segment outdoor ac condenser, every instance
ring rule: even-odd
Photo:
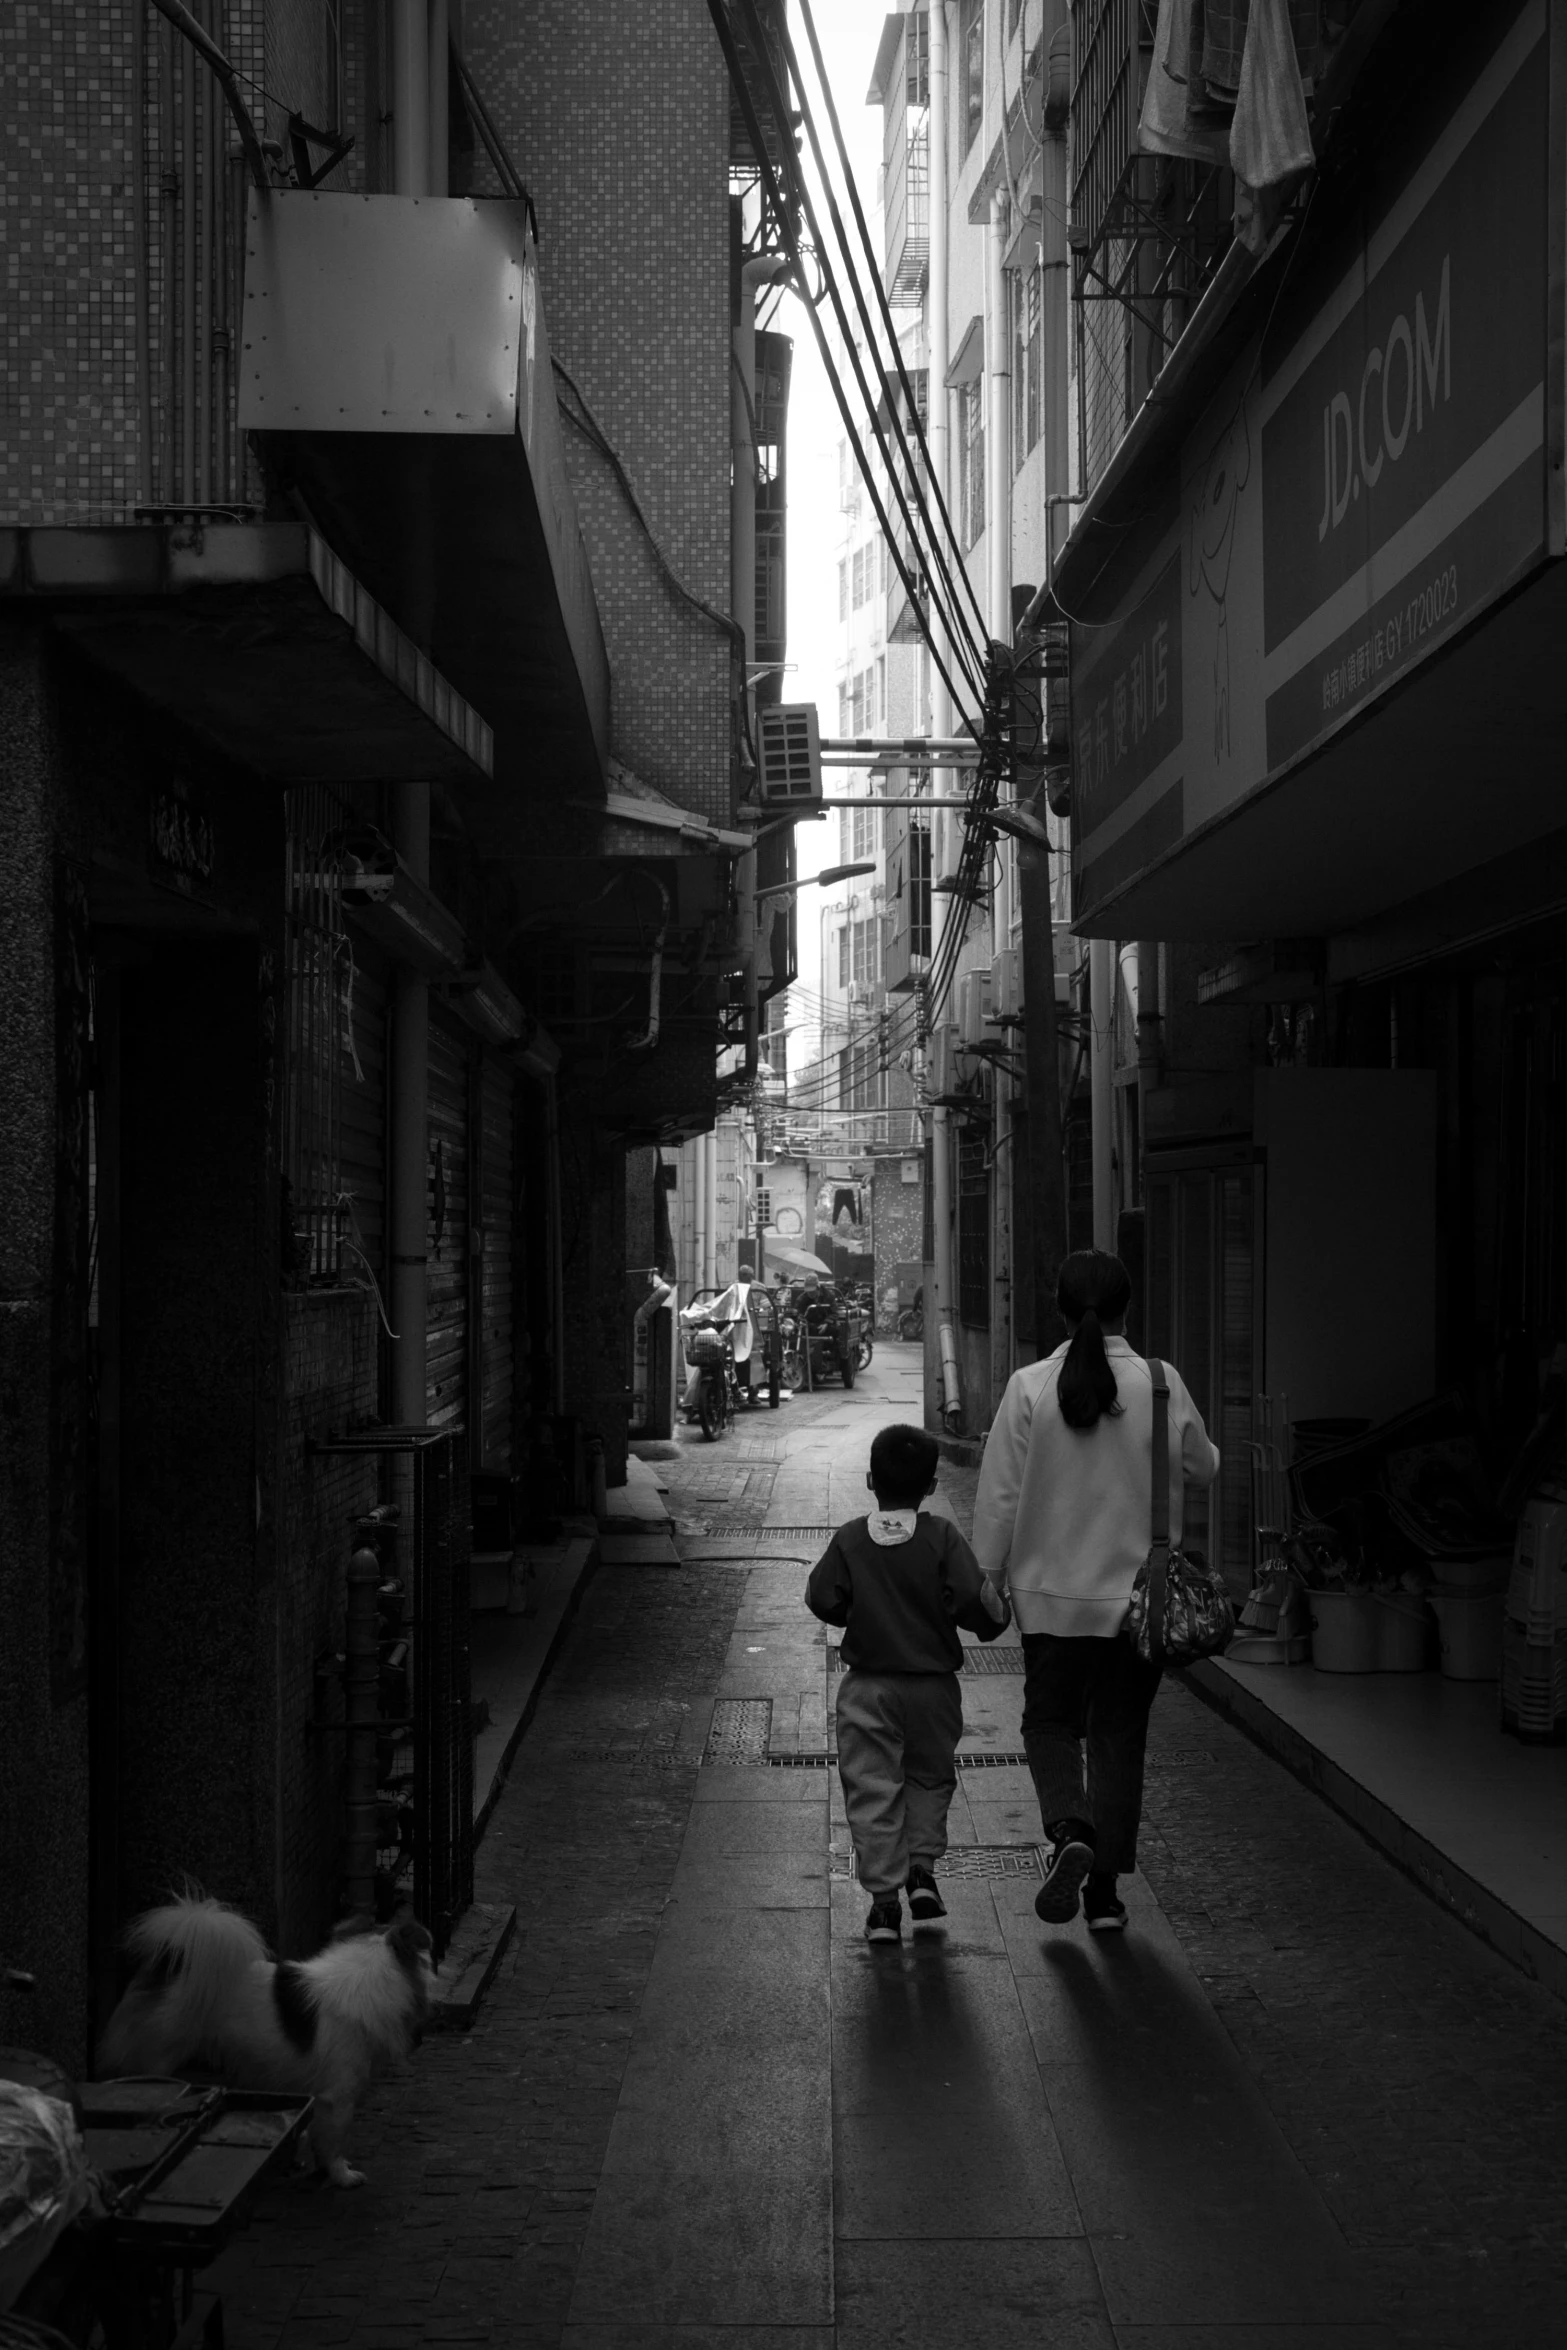
[[[758,794],[763,805],[777,810],[796,809],[807,812],[821,808],[823,788],[818,715],[815,703],[779,704],[757,710]]]
[[[997,954],[991,966],[988,1020],[991,1025],[1006,1028],[1020,1025],[1022,1017],[1022,992],[1021,955],[1018,949],[1006,949]]]
[[[954,1089],[954,1029],[947,1023],[932,1030],[928,1040],[926,1059],[926,1097],[934,1100],[950,1095]]]
[[[990,1014],[992,972],[989,966],[963,973],[957,980],[957,1026],[962,1045],[971,1047],[987,1041],[987,1024]]]

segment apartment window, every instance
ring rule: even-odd
[[[872,571],[875,543],[855,550],[852,561],[852,608],[857,611],[867,603],[872,592]]]
[[[879,811],[866,806],[849,812],[851,831],[849,861],[858,861],[878,855]]]
[[[838,693],[838,732],[841,737],[853,731],[850,724],[851,708],[850,688],[848,682],[840,682]]]
[[[885,656],[879,656],[875,664],[875,685],[876,723],[884,729],[887,721],[887,665]]]
[[[960,387],[958,403],[960,495],[960,532],[965,550],[971,548],[983,533],[985,522],[985,443],[982,381],[977,377]]]
[[[866,672],[860,671],[853,674],[850,699],[852,723],[849,731],[856,736],[867,731],[865,704]]]
[[[850,947],[849,978],[856,986],[874,986],[881,977],[881,916],[873,915],[863,920],[854,920],[849,926]]]
[[[962,0],[959,24],[959,111],[960,157],[966,157],[982,127],[984,102],[985,0]]]
[[[908,942],[910,954],[928,957],[932,953],[931,932],[931,837],[928,818],[912,823],[908,837],[907,864],[909,901],[908,912]]]
[[[838,930],[838,986],[840,990],[846,989],[850,983],[851,973],[851,925],[847,922]]]
[[[774,1224],[773,1208],[770,1187],[758,1186],[755,1195],[755,1220],[758,1228],[768,1228]]]
[[[1039,439],[1042,423],[1042,278],[1037,266],[1011,281],[1014,324],[1013,392],[1014,406],[1013,432],[1015,468],[1019,469]]]
[[[849,615],[849,576],[847,559],[840,559],[838,566],[839,614],[840,623],[846,621]]]

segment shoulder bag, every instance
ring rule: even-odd
[[[1169,1536],[1168,1379],[1163,1362],[1152,1358],[1153,1409],[1152,1539],[1148,1554],[1135,1579],[1124,1632],[1138,1654],[1152,1663],[1181,1665],[1223,1651],[1235,1633],[1235,1614],[1227,1589],[1216,1570],[1171,1547]]]

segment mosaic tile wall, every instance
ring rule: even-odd
[[[472,0],[463,13],[467,62],[538,209],[543,297],[552,345],[623,464],[660,546],[681,581],[724,613],[730,612],[728,86],[705,0]],[[684,804],[715,816],[728,809],[731,786],[731,659],[729,638],[671,593],[604,459],[567,424],[564,436],[614,678],[614,752],[635,773]],[[475,189],[498,189],[481,147],[475,169]]]

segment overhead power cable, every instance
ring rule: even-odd
[[[828,346],[827,335],[815,307],[807,303],[808,315],[848,438],[917,623],[929,647],[933,663],[957,706],[962,707],[966,697],[954,681],[920,601],[914,576],[904,558],[866,456],[864,443]],[[744,117],[774,216],[781,226],[793,265],[803,284],[803,259],[799,232],[791,209],[787,206],[764,141],[755,103],[742,66],[724,0],[708,0],[710,14],[723,52],[732,87]],[[773,91],[778,87],[764,47],[760,52]],[[754,35],[756,12],[741,0]],[[818,249],[818,264],[831,280]],[[970,662],[961,657],[958,664],[967,672]],[[841,315],[841,299],[834,304]]]
[[[824,154],[786,25],[781,28],[799,109],[821,177],[842,259],[870,345],[869,354],[892,421],[897,428],[911,477],[907,491],[880,423],[880,402],[868,380],[835,274],[827,261],[820,222],[794,147],[789,102],[762,37],[755,0],[738,0],[768,93],[792,187],[812,232],[825,284],[873,434],[914,550],[922,553],[933,606],[938,603],[937,574],[941,583],[942,617],[955,658],[965,670],[972,692],[981,693],[985,634],[982,614],[977,634],[969,624],[915,478],[916,470],[897,411],[899,406],[879,353],[854,258],[832,188]],[[921,518],[930,543],[921,549],[921,530],[910,502],[910,491],[919,497]],[[898,547],[878,505],[891,550],[903,569]],[[972,598],[973,591],[960,559],[959,570]],[[869,472],[862,462],[868,489],[877,497]]]
[[[964,563],[942,484],[931,465],[926,428],[922,424],[854,176],[808,0],[799,0],[800,10],[851,205],[904,398],[906,414],[917,440],[925,477],[930,483],[945,531],[958,555],[958,568],[983,639],[988,635],[983,612]],[[826,186],[828,177],[821,163],[807,104],[801,92],[801,106]],[[798,92],[801,81],[792,42],[785,22],[784,37]],[[945,398],[945,386],[933,387],[931,396]]]

